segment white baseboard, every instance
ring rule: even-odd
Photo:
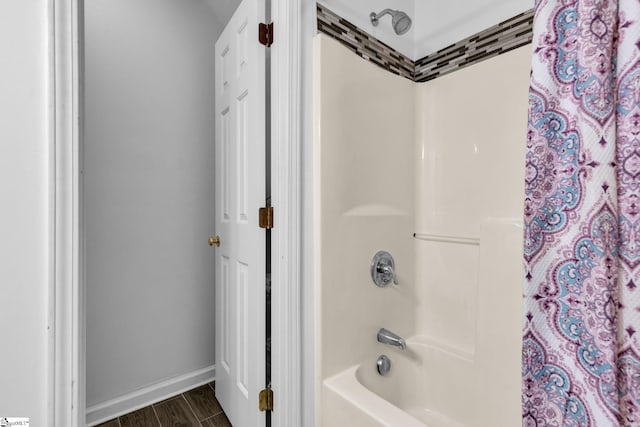
[[[187,374],[172,378],[136,391],[96,405],[86,408],[86,426],[93,426],[166,399],[212,381],[215,379],[215,366],[211,366]]]

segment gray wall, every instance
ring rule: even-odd
[[[0,341],[2,352],[0,359],[0,415],[10,417],[30,417],[31,425],[46,426],[49,418],[47,414],[48,392],[47,385],[49,356],[48,339],[48,315],[49,287],[52,283],[51,266],[53,224],[50,177],[53,154],[49,133],[49,92],[48,11],[48,2],[44,0],[9,0],[1,2],[0,11],[0,55],[2,66],[0,73],[0,204],[1,208],[0,235]]]
[[[86,216],[87,355],[87,407],[103,403],[145,387],[214,365],[214,297],[213,252],[206,244],[207,236],[213,232],[214,208],[214,44],[222,27],[204,0],[86,0],[85,210]]]

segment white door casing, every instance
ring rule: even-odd
[[[215,102],[216,146],[216,233],[220,235],[221,245],[215,249],[216,265],[216,395],[233,426],[242,427],[265,425],[265,414],[258,411],[258,393],[265,385],[265,284],[266,234],[258,225],[258,209],[265,204],[265,49],[258,41],[258,24],[264,16],[264,4],[259,0],[243,0],[219,38],[215,46],[216,74]]]

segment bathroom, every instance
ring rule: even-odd
[[[446,33],[434,21],[426,3],[407,1],[392,5],[412,16],[412,26],[403,34],[394,34],[391,16],[381,16],[375,28],[368,14],[385,9],[385,2],[326,1],[313,10],[319,34],[313,35],[311,68],[313,143],[301,149],[311,162],[310,191],[302,190],[313,210],[311,261],[315,275],[302,290],[315,317],[302,325],[315,324],[313,369],[303,362],[302,374],[316,378],[302,396],[315,395],[313,414],[302,425],[361,425],[411,425],[402,416],[419,418],[427,425],[516,425],[519,417],[521,298],[521,255],[524,142],[526,127],[530,45],[526,35],[514,40],[507,37],[531,29],[529,15],[496,47],[506,52],[428,80],[398,75],[356,55],[330,35],[335,12],[414,61],[529,10],[528,1],[498,6],[476,5],[468,16],[487,14]],[[211,255],[218,257],[229,238],[209,221],[216,214],[209,184],[220,179],[212,173],[226,167],[213,163],[214,116],[220,114],[208,100],[222,89],[213,79],[211,40],[220,38],[226,20],[203,1],[180,7],[174,2],[128,4],[111,1],[85,0],[86,81],[85,182],[87,305],[87,419],[93,425],[133,407],[215,378],[219,396],[224,393],[219,340],[213,340],[225,309],[213,304]],[[369,272],[374,254],[383,249],[394,257],[398,284],[375,287]],[[407,339],[405,351],[376,342],[376,332],[383,327]],[[375,360],[384,353],[392,363],[389,375],[378,376]],[[220,233],[221,248],[204,246],[208,233]],[[177,348],[150,359],[170,336]],[[110,94],[122,91],[136,95],[124,106]],[[374,397],[389,399],[357,413]],[[175,307],[189,307],[189,314],[178,308],[174,317],[163,314]],[[132,253],[118,251],[121,242],[137,250]],[[120,316],[112,316],[112,306],[121,306]],[[144,142],[154,140],[152,157]],[[389,404],[409,411],[400,416]],[[150,108],[149,98],[155,101],[162,108]],[[231,19],[233,6],[222,12]],[[275,393],[283,389],[274,378]],[[180,223],[190,223],[188,234]],[[193,348],[187,355],[178,348]],[[141,206],[139,192],[146,192]]]
[[[274,157],[297,167],[279,178],[290,196],[291,222],[275,220],[274,237],[294,244],[278,255],[292,290],[273,303],[284,327],[273,329],[285,358],[274,360],[274,389],[282,411],[274,411],[273,425],[334,426],[510,426],[521,425],[522,249],[522,216],[533,1],[517,0],[468,2],[335,0],[292,2],[273,0],[272,19],[287,17],[287,30],[300,38],[280,38],[299,63],[291,65],[288,51],[273,49],[272,66],[287,71],[271,81],[299,86],[289,96],[300,103],[292,107],[280,98],[283,92],[272,90],[276,105],[286,105],[298,149]],[[217,2],[227,6],[216,15],[203,1],[191,1],[193,9],[168,9],[153,15],[154,24],[146,27],[135,21],[150,16],[142,6],[124,22],[108,14],[108,0],[101,1],[102,10],[90,9],[84,45],[128,54],[127,65],[115,64],[120,82],[97,54],[86,65],[88,79],[103,73],[103,83],[87,81],[87,106],[93,114],[84,125],[107,145],[86,147],[88,173],[109,174],[108,163],[129,156],[116,180],[126,181],[132,193],[119,193],[92,174],[84,184],[100,190],[85,200],[87,227],[95,220],[113,222],[110,227],[86,228],[89,275],[99,273],[112,288],[88,289],[86,380],[79,365],[71,377],[81,382],[72,399],[88,409],[73,409],[94,425],[189,387],[216,379],[213,328],[212,250],[206,244],[215,207],[208,183],[213,180],[213,148],[206,138],[213,137],[213,43],[239,2]],[[55,364],[51,351],[59,341],[37,329],[50,316],[49,279],[35,276],[33,289],[16,292],[16,306],[34,303],[46,308],[25,322],[25,336],[35,357],[32,369],[7,373],[10,382],[21,382],[41,398],[30,400],[0,393],[0,415],[16,410],[45,425],[54,405],[51,395],[67,389],[40,381]],[[167,191],[184,198],[180,204],[203,208],[183,212],[189,223],[188,240],[181,225],[171,230],[153,226],[171,206],[158,204],[133,222],[114,216],[114,210],[143,197],[163,199]],[[133,151],[120,132],[161,143],[179,121],[183,133],[170,137],[198,140],[189,152],[174,144],[165,152]],[[199,274],[191,289],[167,286],[165,275],[123,278],[116,262],[172,269],[172,281]],[[51,228],[36,229],[16,217],[16,229],[28,230],[27,238],[58,254]],[[372,258],[383,249],[395,259],[382,287],[372,281]],[[135,37],[159,49],[148,53],[168,68],[154,71],[139,56],[140,50],[119,30],[137,31]],[[177,21],[189,29],[179,45],[168,46],[184,55],[174,62],[159,46],[172,44],[166,30]],[[51,176],[37,176],[36,211],[49,212]],[[128,79],[149,98],[121,103],[112,89]],[[370,16],[388,8],[405,11],[413,25],[394,31],[403,16],[381,15],[375,27]],[[164,96],[176,102],[152,118],[140,112]],[[382,327],[403,339],[404,346],[383,344],[375,338]],[[52,164],[46,137],[34,138],[42,164]],[[21,42],[46,53],[47,31]],[[192,175],[165,168],[170,158],[199,171]],[[387,375],[378,375],[377,360],[384,354],[391,365]],[[158,158],[157,171],[138,169],[140,160]],[[50,269],[51,254],[44,250],[37,256],[42,270]],[[121,248],[142,243],[150,252],[128,253]],[[32,27],[42,26],[43,2]],[[112,314],[123,300],[128,305],[117,317]],[[111,267],[95,260],[104,256],[115,262]],[[195,189],[193,194],[180,194],[183,184]],[[179,271],[170,262],[188,258]],[[131,282],[147,284],[131,294]],[[179,62],[193,61],[193,68],[180,69]],[[163,351],[165,347],[189,348],[193,351]],[[153,344],[135,354],[140,341]],[[271,130],[286,139],[286,131],[276,127]],[[284,222],[290,235],[276,233]],[[131,188],[132,179],[150,185]],[[295,2],[293,18],[284,7]],[[6,366],[21,366],[16,356]],[[49,129],[44,108],[42,128]],[[165,304],[148,311],[150,304]],[[449,52],[437,51],[455,44]]]

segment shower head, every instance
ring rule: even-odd
[[[388,9],[384,9],[384,10],[377,14],[375,12],[371,12],[370,17],[373,26],[377,26],[380,18],[389,13],[392,17],[392,25],[394,30],[397,35],[402,35],[406,33],[410,28],[412,24],[412,20],[406,13],[401,11]]]

